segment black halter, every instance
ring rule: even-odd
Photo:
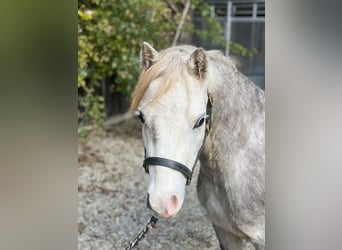
[[[147,157],[146,159],[146,148],[145,150],[145,159],[143,163],[143,166],[145,170],[145,172],[149,173],[149,165],[156,165],[170,168],[175,170],[178,171],[183,174],[187,181],[185,185],[189,185],[191,183],[192,175],[193,172],[189,170],[186,166],[181,163],[166,158],[156,157]],[[208,92],[208,99],[206,108],[206,112],[207,116],[205,126],[205,134],[203,142],[201,147],[197,154],[197,156],[194,164],[193,167],[195,167],[199,157],[203,150],[205,142],[211,127],[211,117],[212,99]]]

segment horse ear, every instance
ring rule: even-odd
[[[205,52],[203,48],[199,48],[195,50],[190,57],[188,64],[188,66],[190,70],[191,73],[197,76],[202,80],[207,70],[207,58],[205,54]]]
[[[157,58],[159,54],[158,53],[149,43],[145,42],[144,41],[140,51],[140,64],[141,70],[147,70],[154,62]]]

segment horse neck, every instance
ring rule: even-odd
[[[211,62],[212,67],[209,71],[208,84],[208,89],[212,96],[214,101],[213,110],[216,114],[212,114],[215,121],[215,116],[220,118],[233,115],[233,117],[226,117],[229,118],[236,118],[241,117],[243,114],[254,115],[262,113],[264,108],[264,92],[241,73],[227,60],[224,58],[220,60],[216,60]]]
[[[260,129],[264,124],[264,92],[247,78],[243,75],[232,65],[225,59],[218,60],[216,59],[208,64],[213,66],[208,71],[208,79],[207,77],[208,90],[213,99],[212,114],[212,127],[209,138],[209,149],[204,151],[208,152],[214,148],[223,154],[232,154],[248,142],[250,131],[255,128]]]

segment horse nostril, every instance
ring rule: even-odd
[[[170,198],[170,201],[168,207],[168,212],[171,214],[175,213],[174,212],[178,210],[178,199],[176,195],[172,195]]]
[[[147,208],[152,210],[149,199],[149,194],[147,194],[146,203]]]

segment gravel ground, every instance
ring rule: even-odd
[[[134,119],[130,119],[125,122],[114,126],[109,130],[100,130],[92,131],[86,139],[79,139],[78,155],[79,161],[78,194],[79,203],[78,210],[78,230],[79,234],[78,249],[124,249],[131,240],[144,228],[150,217],[150,213],[145,204],[148,177],[141,166],[143,159],[143,146],[141,137],[140,126]],[[149,232],[136,249],[219,249],[218,243],[211,225],[205,216],[205,212],[198,202],[196,192],[196,185],[199,166],[197,166],[191,185],[186,187],[186,196],[181,210],[174,218],[159,220],[156,228]]]

